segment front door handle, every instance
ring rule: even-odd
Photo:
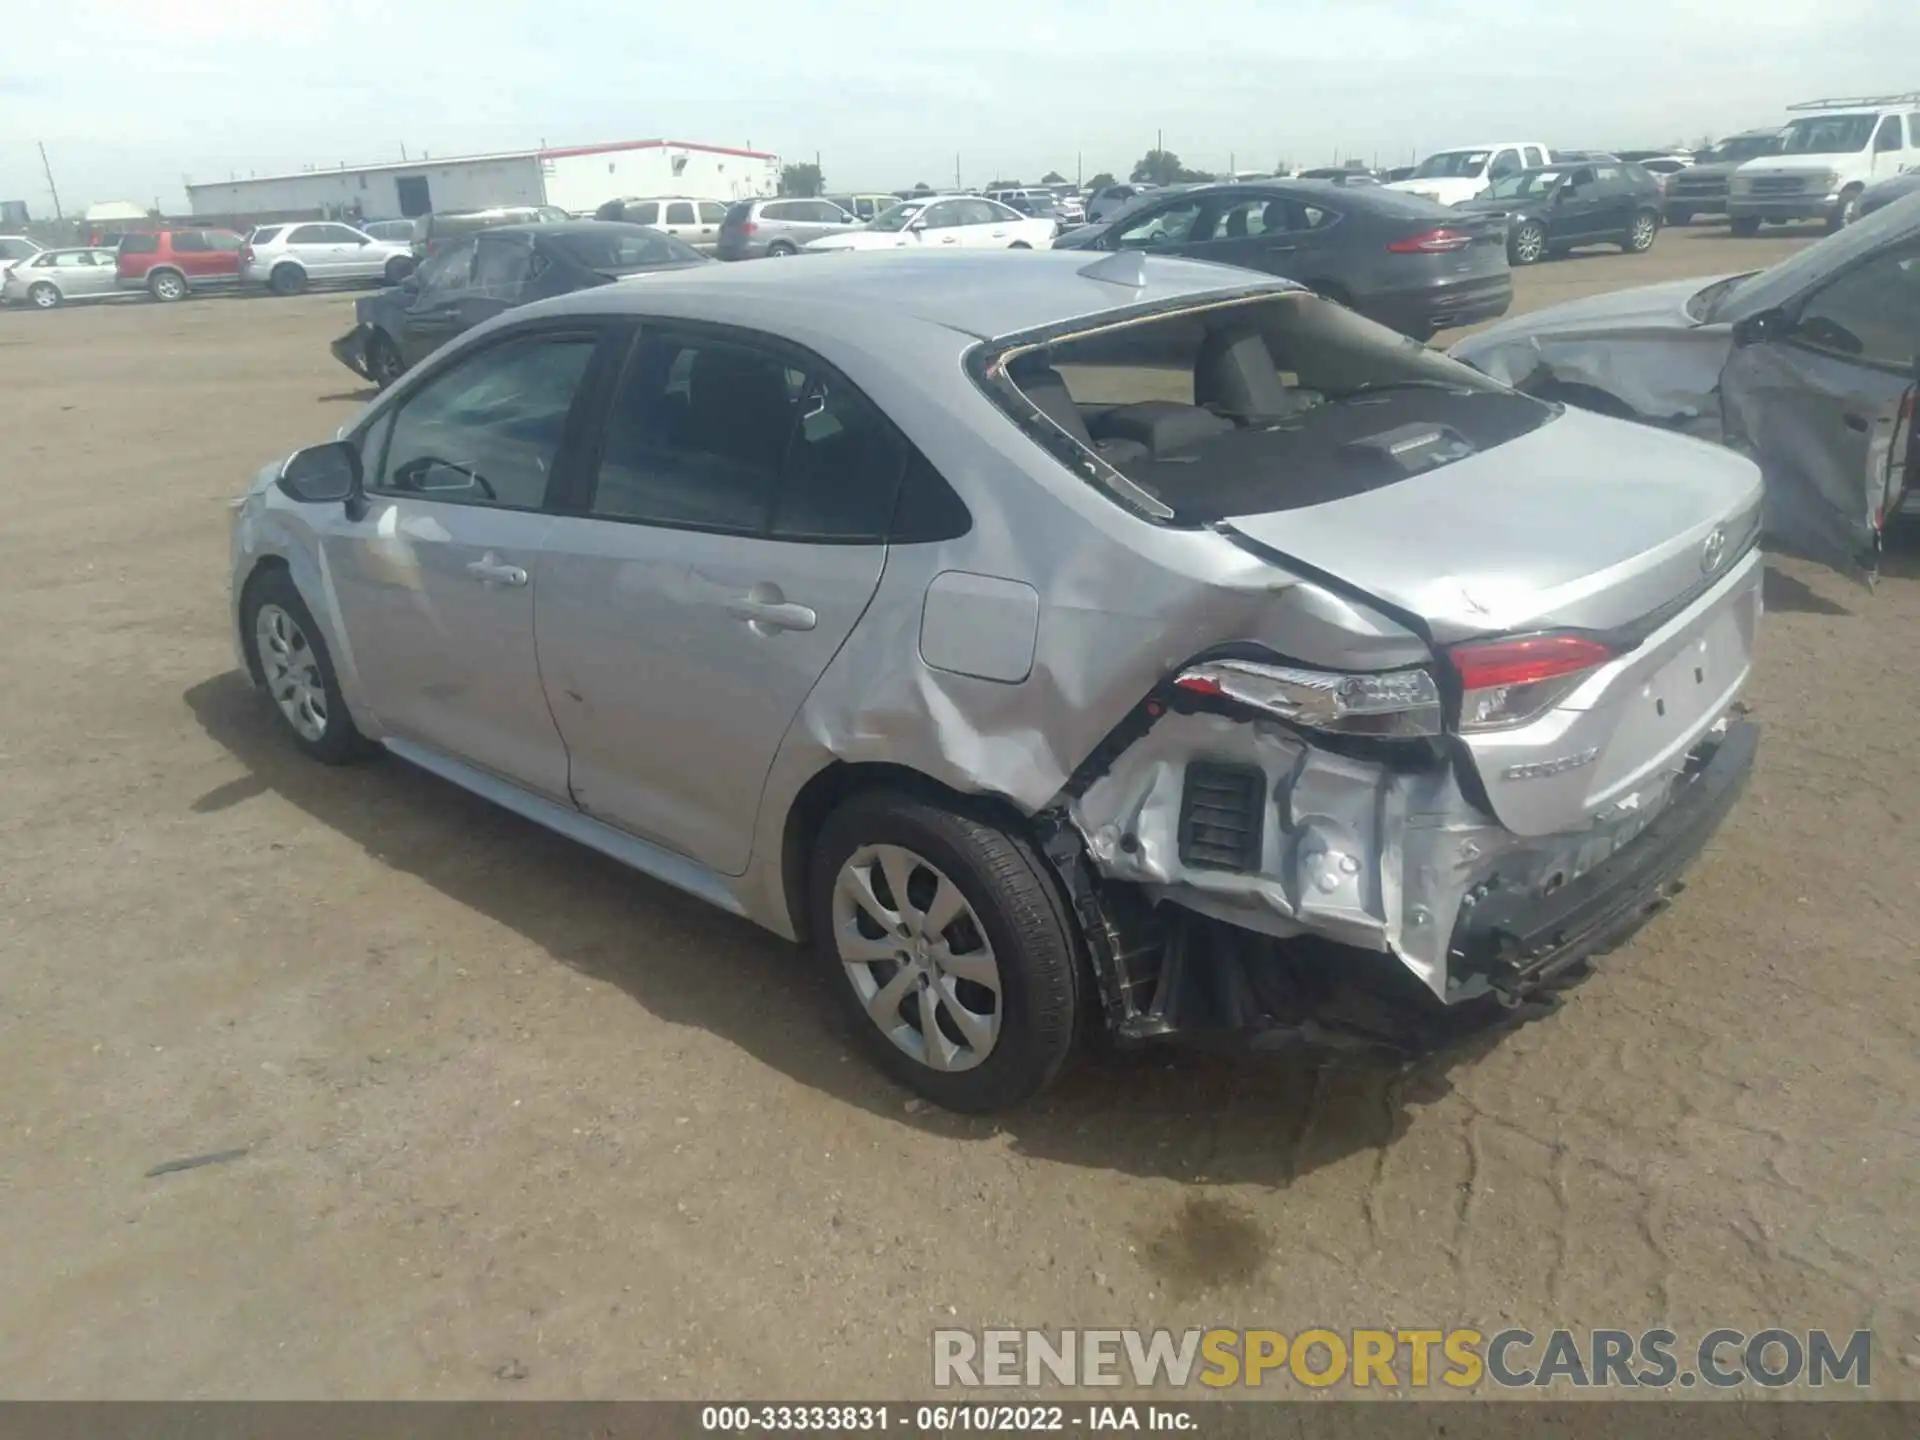
[[[1263,247],[1265,252],[1271,254],[1287,254],[1294,253],[1298,247],[1290,244],[1278,244]]]
[[[782,631],[812,631],[817,623],[817,614],[812,608],[795,603],[750,594],[728,604],[729,615],[748,624],[759,633],[767,635]]]
[[[489,552],[482,560],[471,562],[466,567],[467,573],[481,583],[489,586],[500,585],[516,588],[525,586],[528,582],[527,572],[519,567],[500,562]]]

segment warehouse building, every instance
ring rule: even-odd
[[[641,140],[589,146],[504,152],[493,154],[308,170],[289,174],[186,185],[193,216],[279,218],[320,215],[374,220],[507,205],[551,205],[575,214],[590,214],[606,200],[627,196],[675,195],[724,201],[776,193],[780,174],[777,156],[752,150],[672,140]]]

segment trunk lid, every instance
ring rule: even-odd
[[[1752,463],[1728,450],[1651,428],[1569,409],[1555,420],[1504,444],[1405,479],[1300,508],[1230,517],[1223,526],[1290,560],[1307,564],[1419,619],[1441,645],[1485,635],[1551,628],[1610,630],[1630,626],[1702,585],[1704,543],[1719,530],[1721,565],[1731,560],[1757,527],[1762,495],[1760,472]]]
[[[1616,652],[1546,712],[1511,728],[1464,734],[1461,743],[1497,819],[1518,835],[1563,833],[1660,807],[1673,771],[1733,702],[1749,673],[1760,604],[1761,558],[1753,543],[1763,492],[1757,467],[1720,447],[1645,427],[1570,410],[1557,420],[1508,443],[1393,484],[1295,509],[1234,517],[1221,524],[1277,559],[1309,565],[1414,618],[1442,648],[1481,637],[1567,629],[1597,632]]]

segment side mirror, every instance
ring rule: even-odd
[[[1790,332],[1792,325],[1784,311],[1772,309],[1747,316],[1734,323],[1730,334],[1735,348],[1744,348],[1778,339]]]
[[[907,227],[908,231],[917,232],[924,231],[927,227],[926,221],[922,218],[916,218],[910,221]]]
[[[346,442],[335,441],[299,450],[283,464],[277,483],[284,494],[301,503],[327,503],[348,501],[361,490],[363,478],[360,455],[356,447]]]

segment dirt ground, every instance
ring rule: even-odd
[[[1920,663],[1920,548],[1910,537],[1875,594],[1792,564],[1770,573],[1763,655],[1749,697],[1766,731],[1756,783],[1678,901],[1551,1016],[1428,1075],[1185,1059],[1120,1070],[1082,1067],[1026,1112],[972,1121],[909,1105],[833,1032],[821,993],[791,948],[393,761],[331,772],[298,759],[238,672],[226,618],[228,504],[265,460],[330,434],[365,396],[324,345],[350,323],[350,296],[0,313],[0,1276],[0,1394],[23,1396],[908,1396],[930,1388],[930,1329],[942,1325],[1552,1326],[1872,1328],[1876,1394],[1920,1396],[1920,889],[1912,881],[1920,805],[1913,731]],[[1517,309],[1657,278],[1752,268],[1802,242],[1670,231],[1646,258],[1601,251],[1519,273]],[[164,1162],[239,1149],[224,1162],[150,1176]]]

